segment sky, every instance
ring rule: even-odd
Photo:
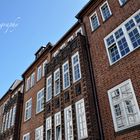
[[[13,1],[7,0],[1,0],[0,3],[0,60],[0,98],[5,94],[12,84],[16,79],[22,79],[21,76],[23,73],[34,60],[35,59],[34,55],[36,51],[41,47],[39,46],[45,45],[49,42],[53,42],[51,43],[54,44],[60,39],[77,20],[75,16],[83,7],[89,0],[11,0]]]

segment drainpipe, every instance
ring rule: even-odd
[[[98,101],[97,91],[95,79],[93,68],[94,70],[94,68],[92,64],[92,61],[93,57],[91,60],[91,53],[89,47],[90,45],[89,44],[86,28],[86,26],[82,20],[78,19],[78,21],[81,25],[82,27],[83,25],[86,41],[86,46],[87,44],[86,50],[89,62],[88,61],[89,67],[91,78],[92,85],[93,95],[94,98],[93,99],[95,103],[96,106],[95,109],[97,117],[98,127],[100,136],[100,140],[104,140],[104,136],[102,124],[100,112]]]

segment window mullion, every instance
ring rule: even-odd
[[[124,35],[128,44],[128,46],[130,50],[130,52],[133,51],[133,46],[131,42],[130,38],[126,29],[124,25],[123,24],[122,29],[124,33]]]

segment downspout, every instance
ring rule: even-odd
[[[91,78],[91,83],[92,81],[91,85],[92,83],[93,96],[94,98],[93,99],[95,103],[96,106],[95,109],[97,117],[98,126],[100,137],[101,139],[99,140],[104,140],[104,136],[102,124],[100,111],[98,101],[97,91],[95,79],[94,73],[93,69],[94,69],[92,64],[91,53],[89,47],[90,45],[89,44],[86,28],[86,24],[85,26],[84,22],[79,19],[78,18],[78,22],[82,25],[80,26],[83,26],[86,40],[86,46],[87,44],[86,50],[89,62],[88,61],[89,67]]]

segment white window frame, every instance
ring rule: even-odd
[[[55,140],[57,140],[56,137],[56,127],[59,126],[60,126],[60,140],[62,139],[62,132],[61,128],[62,130],[61,125],[61,112],[59,112],[54,115],[55,123]],[[59,117],[60,120],[58,120]]]
[[[37,69],[37,81],[39,81],[42,77],[42,66],[40,65]]]
[[[69,62],[67,61],[62,65],[63,77],[63,90],[67,89],[70,85],[70,79],[69,66]],[[68,74],[68,80],[69,84],[65,87],[65,74]],[[64,71],[64,66],[67,65],[68,65],[68,70]]]
[[[56,50],[53,54],[52,56],[55,57],[59,54],[59,50]]]
[[[39,91],[38,91],[37,95],[36,108],[36,114],[37,114],[43,111],[44,109],[44,88],[42,89]],[[43,92],[43,96],[39,98],[39,94],[42,94]],[[38,108],[38,107],[40,103],[40,107],[42,108]],[[43,107],[42,105],[43,103]]]
[[[45,76],[45,67],[48,62],[48,60],[45,60],[43,63],[43,70],[42,75]]]
[[[79,52],[77,52],[71,57],[72,61],[72,65],[73,79],[73,83],[74,83],[81,79],[81,68],[80,63]],[[74,66],[78,64],[79,66],[79,70],[80,74],[79,72],[80,76],[78,79],[76,79],[75,76]],[[78,56],[78,61],[75,65],[73,61],[74,57],[75,57]]]
[[[6,115],[5,128],[6,131],[8,127],[8,125],[9,113],[8,111],[6,114]]]
[[[123,4],[121,0],[118,0],[121,6],[124,5],[127,1],[127,0],[126,1],[125,3],[124,2]]]
[[[43,140],[43,125],[35,129],[35,140]],[[36,136],[38,132],[36,131],[40,131],[40,135],[41,136],[37,137]]]
[[[30,83],[32,84],[30,84],[32,88],[35,84],[35,73],[34,71],[31,75],[31,79],[30,77],[31,81]]]
[[[6,115],[3,115],[2,125],[1,130],[2,134],[5,128]]]
[[[12,119],[11,126],[13,126],[15,122],[16,112],[16,106],[13,107],[12,115]]]
[[[73,40],[74,39],[73,34],[72,36],[68,38],[67,42],[69,42]]]
[[[66,45],[64,42],[60,47],[60,50],[64,49]]]
[[[138,49],[140,46],[135,48],[133,46],[130,39],[127,31],[125,27],[125,24],[132,19],[133,19],[136,25],[137,25],[134,18],[139,12],[140,14],[140,10],[139,10],[136,12],[121,24],[115,29],[104,38],[104,41],[108,57],[110,65],[112,65],[120,60],[132,52],[136,49]],[[114,62],[111,61],[111,58],[109,53],[109,49],[111,45],[109,47],[107,44],[107,40],[106,42],[107,38],[109,38],[112,34],[114,38],[115,38],[114,35],[114,34],[118,29],[122,28],[125,38],[128,44],[128,46],[130,50],[128,53],[123,56],[122,57],[118,46],[116,42],[116,39],[115,42],[117,47],[118,53],[119,51],[120,58]],[[140,34],[140,30],[137,26],[137,30],[139,31]]]
[[[51,135],[51,140],[52,140],[52,117],[51,116],[47,118],[46,119],[46,140],[47,140],[47,131],[49,131],[50,129]]]
[[[73,130],[73,122],[72,113],[72,109],[71,105],[69,106],[68,107],[64,109],[64,114],[65,128],[65,140],[73,140],[74,139]],[[70,118],[68,118],[68,113],[70,113]],[[71,131],[71,135],[70,133],[69,135],[70,132],[67,131]]]
[[[26,81],[26,91],[28,91],[30,89],[31,85],[31,78],[29,76]]]
[[[96,11],[95,12],[91,14],[89,18],[90,22],[91,30],[93,31],[97,29],[100,25],[99,19]],[[94,28],[92,22],[92,17],[94,17],[95,16],[97,18],[98,26],[97,28]]]
[[[25,121],[29,120],[32,116],[32,98],[30,98],[30,99],[26,101],[25,105],[25,109],[24,120]],[[30,113],[31,117],[30,115],[27,119],[26,117],[26,113],[29,109],[31,111]],[[27,104],[28,103],[31,102],[31,105],[27,107],[26,108]]]
[[[8,125],[8,130],[11,126],[12,114],[13,110],[11,107],[9,114],[9,118]]]
[[[83,35],[83,31],[81,26],[79,29],[77,29],[76,33],[75,31],[76,37],[80,31],[81,35]]]
[[[27,133],[23,135],[23,140],[30,140],[30,133]]]
[[[115,131],[116,132],[129,128],[134,126],[140,124],[140,112],[138,104],[136,98],[134,90],[132,84],[131,79],[129,79],[125,81],[116,86],[109,90],[108,89],[108,94],[110,105],[112,115],[113,119],[113,120]],[[118,128],[117,125],[115,114],[113,106],[114,105],[111,98],[111,93],[115,91],[117,89],[119,89],[120,92],[120,88],[124,86],[124,85],[129,84],[132,94],[132,97],[131,97],[133,100],[135,104],[135,109],[137,110],[138,118],[138,122],[132,125],[129,125],[127,121],[128,121],[127,119],[125,120],[127,124],[126,125],[128,126],[124,126],[123,128]],[[125,118],[127,116],[126,111],[125,109],[124,114]],[[123,103],[123,99],[122,100],[121,98],[119,103]],[[124,103],[123,105],[123,109],[125,108]],[[125,99],[130,99],[130,96],[129,98],[125,97],[127,98]]]
[[[60,81],[60,69],[59,67],[56,71],[55,69],[54,76],[54,96],[58,96],[56,95],[60,94],[60,89],[61,91],[60,86],[61,88]],[[57,94],[56,92],[56,85],[55,87],[56,83],[57,80],[59,80],[59,90]],[[58,71],[59,75],[59,78],[56,79],[55,76]]]
[[[108,20],[109,16],[106,20],[103,15],[102,8],[105,4],[107,4],[109,12],[110,12],[110,18],[112,14],[110,7],[108,3],[108,1],[105,1],[100,7],[100,11],[103,21],[104,21]]]
[[[46,80],[46,102],[47,102],[52,99],[52,76],[51,74]],[[49,94],[51,94],[50,97],[49,99],[48,96],[48,92],[50,90],[48,90],[51,86],[51,93],[50,92]],[[51,78],[51,83],[49,85],[48,82]]]
[[[88,137],[87,126],[86,116],[85,107],[84,99],[83,99],[79,100],[79,101],[75,103],[76,111],[77,127],[78,131],[78,139],[80,139],[78,140],[83,139]],[[81,126],[79,122],[80,122],[81,115],[84,119],[85,124],[84,128],[85,126],[85,133],[84,131],[85,135],[83,136],[81,136],[81,134],[80,129],[81,131],[80,126]],[[83,110],[82,114],[80,114],[79,114],[78,110],[78,106],[79,104],[83,104]],[[81,111],[79,112],[81,113]],[[83,123],[83,119],[82,122]],[[82,125],[83,125],[84,124],[82,124]]]

